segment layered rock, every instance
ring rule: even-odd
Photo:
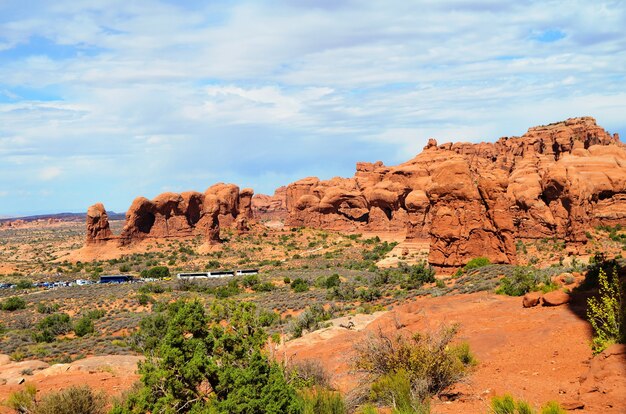
[[[288,216],[288,212],[286,204],[286,193],[287,187],[283,186],[275,190],[274,194],[271,196],[263,194],[256,194],[252,199],[252,207],[253,215],[259,220],[283,220]]]
[[[107,213],[102,203],[96,203],[88,208],[86,219],[86,227],[87,231],[86,242],[88,244],[97,244],[112,239],[113,237],[110,227]]]
[[[247,227],[247,220],[252,219],[251,202],[253,191],[249,189],[240,190],[236,185],[220,183],[208,188],[205,192],[164,193],[151,200],[141,197],[136,198],[133,202],[126,215],[126,222],[120,237],[121,244],[127,244],[148,238],[175,238],[202,235],[210,242],[219,242],[220,226],[231,226],[239,219],[245,219],[245,227],[238,223],[237,228]]]
[[[389,168],[381,163],[358,163],[355,176],[322,181],[314,177],[305,178],[287,186],[285,204],[289,214],[287,224],[309,226],[345,231],[403,231],[409,239],[430,238],[429,263],[439,267],[454,267],[462,265],[474,257],[486,256],[496,263],[515,263],[515,238],[533,238],[556,237],[569,242],[584,243],[586,230],[595,225],[626,223],[626,150],[616,134],[612,136],[597,125],[593,118],[585,117],[529,129],[522,137],[501,138],[495,143],[449,143],[440,145],[432,138],[422,153],[406,163]]]

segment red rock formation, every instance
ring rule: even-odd
[[[86,244],[96,244],[113,238],[113,235],[110,229],[107,213],[102,203],[97,203],[88,208],[86,220],[87,233],[86,240]]]
[[[248,220],[252,218],[251,201],[254,190],[244,189],[241,193],[237,185],[220,183],[208,188],[204,194],[196,192],[185,192],[181,194],[171,193],[164,193],[151,200],[141,197],[136,198],[133,202],[126,215],[126,223],[120,237],[121,244],[128,244],[138,240],[149,238],[172,238],[202,235],[210,242],[218,242],[220,226],[231,226],[239,217],[246,222],[236,226],[240,228],[247,228]]]
[[[556,237],[570,242],[585,243],[584,233],[589,227],[602,224],[626,223],[626,149],[616,134],[612,136],[598,126],[593,118],[585,117],[529,129],[522,137],[502,138],[494,143],[450,143],[439,145],[431,138],[423,152],[410,161],[395,167],[388,167],[380,163],[358,163],[354,178],[335,178],[324,181],[311,177],[290,184],[286,191],[287,223],[346,231],[405,231],[408,238],[430,238],[429,262],[437,267],[457,267],[478,256],[486,256],[496,263],[515,263],[515,238]]]
[[[287,196],[286,195],[287,186],[283,186],[276,189],[273,196],[262,194],[256,194],[252,199],[252,205],[253,215],[259,220],[284,220],[288,214],[286,203]]]

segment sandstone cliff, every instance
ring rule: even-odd
[[[173,193],[169,192],[161,194],[151,200],[141,197],[135,199],[127,212],[125,225],[119,237],[112,236],[104,207],[99,203],[89,208],[87,219],[87,243],[92,244],[117,238],[120,245],[125,245],[148,238],[174,238],[201,235],[209,242],[219,242],[220,226],[234,226],[241,231],[247,231],[249,221],[252,217],[251,201],[253,194],[253,189],[240,190],[236,185],[219,183],[208,188],[204,193],[194,192]]]
[[[313,176],[287,185],[286,198],[289,225],[311,226],[346,231],[405,231],[408,238],[430,238],[429,263],[439,267],[456,267],[477,256],[486,256],[496,263],[515,263],[515,238],[533,238],[556,237],[570,242],[585,243],[585,230],[598,224],[626,223],[626,149],[616,134],[612,136],[597,125],[593,118],[585,117],[529,129],[522,137],[501,138],[495,143],[450,143],[439,145],[431,139],[423,152],[408,162],[390,168],[380,163],[358,163],[355,177],[321,181]]]
[[[276,189],[273,196],[262,194],[256,194],[252,199],[252,210],[255,217],[260,220],[283,220],[287,218],[288,214],[286,203],[286,193],[287,187],[283,186]]]

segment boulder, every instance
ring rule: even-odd
[[[549,292],[543,295],[543,306],[558,306],[569,303],[570,299],[570,295],[560,290],[554,290],[556,291]]]
[[[524,295],[522,302],[524,308],[528,308],[536,306],[541,302],[542,294],[541,292],[529,292]]]

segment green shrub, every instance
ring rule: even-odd
[[[554,401],[551,401],[544,405],[541,410],[541,414],[565,414],[568,412],[564,409],[563,409],[559,403]]]
[[[82,337],[89,334],[94,332],[95,330],[94,324],[92,319],[83,315],[75,324],[74,327],[74,331],[77,336]]]
[[[521,296],[531,291],[537,291],[541,290],[547,292],[558,288],[550,282],[549,277],[542,279],[534,269],[527,267],[517,266],[514,270],[512,275],[503,277],[500,281],[500,286],[496,289],[496,293],[511,296]]]
[[[470,260],[464,267],[465,272],[467,272],[471,270],[489,265],[491,263],[489,259],[485,257],[477,257],[475,258]]]
[[[151,283],[146,283],[140,286],[138,290],[138,292],[147,294],[150,293],[158,294],[163,293],[166,291],[165,287],[157,283],[153,283],[149,282]]]
[[[494,396],[491,401],[491,409],[494,414],[516,414],[517,411],[515,399],[509,394],[506,394],[500,397],[498,396]]]
[[[392,408],[394,413],[429,413],[429,402],[428,398],[424,398],[411,382],[411,377],[404,368],[400,370],[383,375],[374,382],[371,387],[370,399],[374,401],[379,401]]]
[[[137,295],[137,300],[140,305],[145,306],[149,304],[150,303],[154,302],[154,299],[150,296],[144,293],[141,293]]]
[[[14,296],[6,299],[0,303],[0,307],[2,310],[11,312],[14,311],[24,309],[26,308],[26,301],[20,297]]]
[[[626,328],[625,326],[626,314],[624,294],[624,289],[615,270],[608,276],[604,270],[600,268],[598,278],[599,288],[598,297],[593,297],[588,299],[588,303],[587,316],[594,330],[594,335],[592,346],[595,353],[599,353],[608,347],[611,343],[622,343],[626,342]]]
[[[420,262],[419,264],[410,266],[403,264],[399,265],[397,269],[406,274],[405,280],[401,283],[401,287],[408,290],[417,289],[423,286],[424,283],[431,283],[435,282],[435,271],[425,262]]]
[[[356,367],[367,372],[376,379],[386,375],[397,373],[404,370],[409,376],[414,401],[424,401],[431,395],[438,394],[466,376],[475,361],[466,345],[450,345],[451,341],[456,334],[458,326],[442,328],[438,334],[429,334],[417,333],[411,337],[400,335],[390,337],[379,330],[377,335],[372,335],[355,346],[357,354]]]
[[[252,288],[260,283],[260,280],[258,275],[247,275],[243,278],[242,282],[243,286]]]
[[[283,371],[276,363],[269,360],[264,351],[268,335],[255,321],[255,305],[248,303],[222,303],[211,308],[209,316],[200,301],[186,302],[178,301],[169,306],[164,330],[160,331],[159,339],[152,350],[146,351],[146,361],[140,364],[142,387],[130,394],[125,401],[118,403],[112,410],[113,414],[150,412],[181,413],[241,413],[294,414],[303,412],[302,402],[294,388],[287,383]],[[229,314],[227,327],[223,325],[224,312]]]
[[[32,413],[35,406],[35,399],[37,390],[34,384],[26,383],[23,390],[17,391],[10,394],[6,402],[6,406],[14,410],[18,413],[24,413],[22,414]]]
[[[59,310],[59,306],[60,308],[59,304],[55,304],[43,302],[39,302],[37,305],[37,311],[38,313],[47,314],[51,314]]]
[[[253,290],[257,292],[267,292],[272,291],[276,288],[275,287],[271,282],[262,282],[258,284],[257,284],[252,287]]]
[[[290,364],[286,368],[286,376],[288,383],[298,389],[307,389],[315,387],[326,388],[330,388],[330,379],[329,375],[319,360],[307,359],[288,363]]]
[[[303,403],[304,401],[302,414],[347,414],[347,409],[344,400],[340,393],[323,388],[315,388],[302,394]]]
[[[89,310],[83,314],[85,316],[93,320],[95,320],[100,319],[106,315],[106,311],[103,309],[96,309],[92,310]]]
[[[374,406],[370,404],[366,404],[358,409],[359,410],[355,412],[358,414],[379,414],[379,413],[378,409]]]
[[[308,291],[309,289],[309,283],[303,279],[301,278],[297,278],[291,282],[291,288],[294,292],[298,293]]]
[[[47,316],[37,323],[36,327],[37,331],[32,335],[37,342],[53,342],[57,336],[67,333],[72,330],[72,327],[69,315],[62,313],[58,313]]]
[[[283,282],[285,284],[289,284],[291,283],[291,279],[288,277],[284,277]]]
[[[86,386],[73,386],[58,392],[49,394],[43,397],[36,405],[33,414],[100,414],[105,412],[106,400],[104,393],[95,393],[90,387]]]
[[[330,289],[337,287],[341,284],[341,282],[339,274],[335,273],[327,278],[325,282],[325,288]]]
[[[170,271],[168,267],[166,266],[156,266],[154,267],[153,267],[148,270],[143,270],[141,273],[141,277],[146,278],[150,278],[161,279],[170,277]]]

